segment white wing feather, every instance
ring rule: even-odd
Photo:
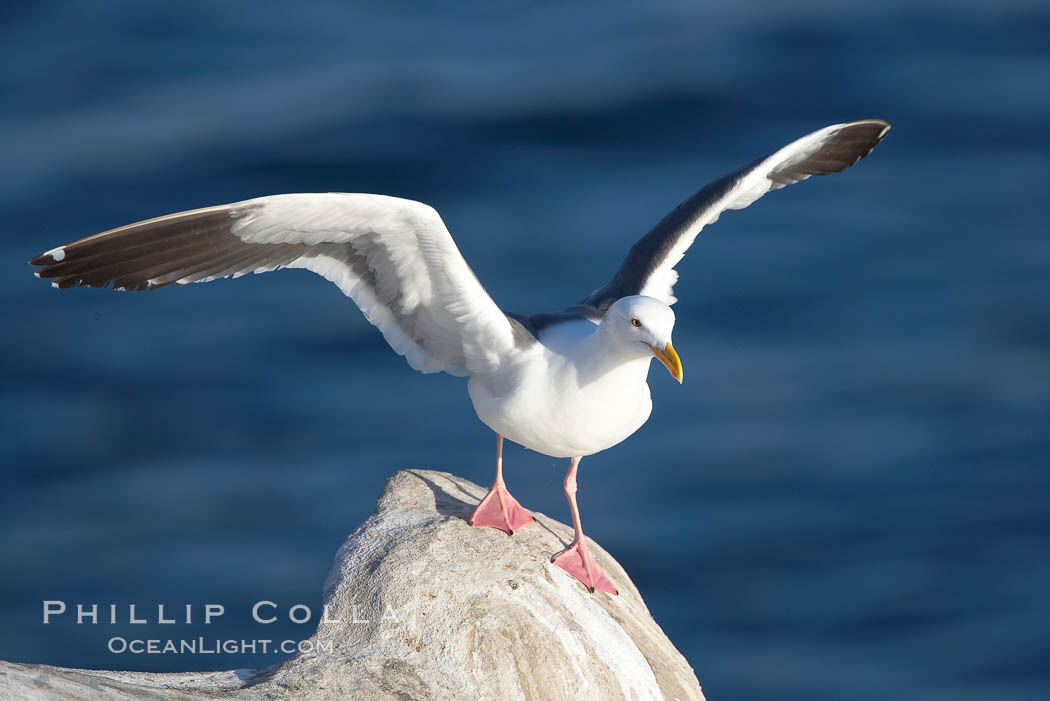
[[[420,372],[446,371],[459,376],[499,366],[500,356],[514,345],[509,320],[490,297],[467,264],[437,212],[432,207],[415,201],[380,195],[331,193],[310,195],[281,195],[262,198],[264,204],[233,224],[231,232],[248,244],[301,243],[312,246],[327,243],[349,244],[357,254],[367,259],[377,287],[368,285],[342,260],[328,255],[302,256],[283,267],[309,269],[337,285],[382,333],[390,346]],[[405,320],[411,320],[411,329],[402,328]],[[394,304],[381,301],[394,298]]]

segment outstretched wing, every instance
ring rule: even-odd
[[[66,288],[81,285],[129,290],[143,290],[287,268],[307,268],[334,283],[361,308],[368,320],[380,329],[388,343],[417,370],[465,375],[497,367],[504,352],[514,346],[511,322],[488,295],[460,253],[436,210],[422,203],[382,195],[329,193],[277,195],[170,215],[121,227],[51,250],[29,261],[40,268],[35,275],[52,279],[53,287]]]
[[[843,170],[868,155],[890,129],[890,124],[881,120],[864,120],[829,126],[806,136],[705,186],[670,212],[634,245],[612,281],[580,303],[603,312],[619,298],[631,295],[647,295],[661,300],[670,305],[674,303],[673,286],[679,277],[674,268],[683,257],[703,227],[716,221],[724,210],[745,208],[768,192],[806,179],[813,175],[825,175]]]

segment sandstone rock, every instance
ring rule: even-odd
[[[271,670],[184,674],[150,674],[74,670],[0,662],[0,698],[55,699],[138,698],[217,698],[486,699],[704,699],[693,670],[658,627],[624,570],[599,546],[592,548],[597,561],[619,588],[619,596],[588,593],[583,586],[548,561],[571,540],[572,528],[536,512],[537,521],[509,536],[492,529],[469,528],[465,520],[486,489],[448,473],[408,469],[391,476],[373,514],[343,543],[324,588],[327,614],[311,640],[319,652],[299,655]]]

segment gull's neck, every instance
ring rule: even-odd
[[[612,376],[628,381],[633,380],[644,382],[653,356],[650,349],[640,342],[624,339],[618,336],[608,327],[600,323],[595,330],[575,344],[568,355],[577,367],[577,374],[581,384],[589,384],[600,379]]]

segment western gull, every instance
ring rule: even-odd
[[[29,261],[56,288],[113,286],[117,290],[146,290],[290,268],[305,268],[336,284],[381,332],[389,345],[417,371],[468,377],[468,391],[478,417],[498,435],[495,483],[468,520],[472,526],[497,528],[511,535],[534,519],[507,491],[502,468],[503,438],[552,457],[571,459],[564,483],[575,530],[573,542],[550,560],[592,591],[618,592],[595,561],[584,538],[577,501],[577,470],[582,458],[620,443],[646,422],[652,407],[646,376],[653,356],[681,383],[683,368],[672,343],[675,268],[704,226],[716,221],[723,210],[744,208],[768,192],[811,177],[841,171],[869,154],[891,128],[887,122],[873,119],[827,126],[712,182],[681,203],[635,244],[609,283],[561,312],[528,316],[505,312],[493,301],[465,261],[435,208],[418,202],[376,194],[281,194],[173,214],[120,227],[48,251]]]

